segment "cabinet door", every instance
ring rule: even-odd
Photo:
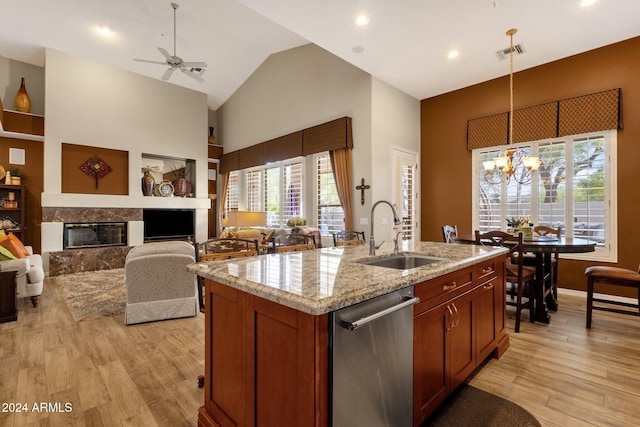
[[[502,307],[496,305],[498,298],[495,292],[499,292],[500,287],[494,282],[498,279],[494,278],[482,284],[474,291],[474,297],[476,301],[476,311],[475,315],[476,327],[476,339],[477,359],[479,363],[495,350],[495,347],[499,329],[497,326],[498,316],[497,309]]]
[[[475,316],[476,338],[476,351],[477,363],[481,363],[486,358],[493,353],[495,357],[500,357],[508,347],[508,336],[506,332],[506,301],[504,277],[505,271],[505,259],[502,257],[494,261],[494,272],[486,276],[484,281],[475,289],[475,297],[477,304]]]
[[[246,304],[246,294],[237,290],[207,279],[205,284],[205,407],[208,414],[213,417],[221,427],[244,425],[248,425],[246,421],[246,388],[248,381],[246,351],[246,324],[245,320]]]
[[[448,357],[449,361],[449,373],[450,377],[449,386],[450,393],[467,378],[472,373],[476,366],[476,362],[474,340],[474,313],[476,310],[476,303],[473,297],[475,292],[471,291],[464,294],[454,299],[449,305],[453,314],[452,323],[452,328],[448,331],[449,339]]]
[[[449,304],[442,304],[417,315],[414,319],[414,425],[418,425],[428,417],[448,395],[449,377],[447,370],[448,363],[446,359],[447,351],[447,332],[452,327],[453,311]]]

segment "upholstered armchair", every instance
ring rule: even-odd
[[[40,254],[33,254],[33,250],[31,246],[24,246],[29,255],[24,258],[0,261],[0,271],[16,271],[16,282],[17,298],[24,298],[30,297],[34,308],[38,305],[39,300],[42,293],[45,274],[44,274],[42,258]]]
[[[125,260],[125,273],[124,280],[127,291],[127,300],[125,312],[125,325],[161,320],[196,316],[199,311],[197,292],[197,276],[186,269],[187,265],[195,262],[195,249],[190,243],[179,241],[149,243],[134,247],[129,252]]]

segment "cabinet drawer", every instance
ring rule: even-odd
[[[471,288],[473,284],[473,269],[470,267],[462,270],[453,272],[437,278],[415,285],[414,290],[415,296],[419,297],[421,302],[415,307],[414,314],[416,314],[457,296]]]
[[[478,283],[484,282],[490,280],[498,275],[497,271],[499,267],[499,258],[492,258],[494,259],[487,260],[481,263],[477,264],[476,268],[476,272],[478,279]]]

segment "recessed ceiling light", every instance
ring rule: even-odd
[[[361,26],[366,26],[369,22],[369,18],[365,15],[361,15],[357,17],[355,21],[356,25]]]
[[[113,37],[115,33],[114,32],[111,28],[105,25],[100,25],[98,28],[98,33],[106,37]]]
[[[452,50],[448,53],[447,57],[450,59],[453,59],[457,57],[458,57],[459,53],[457,50]]]
[[[585,7],[591,6],[591,5],[595,4],[597,0],[581,0],[580,2],[580,6]]]

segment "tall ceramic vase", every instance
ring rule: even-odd
[[[25,86],[25,81],[24,76],[21,80],[21,85],[16,95],[15,100],[15,106],[17,111],[24,113],[29,113],[31,109],[31,102]]]
[[[144,196],[152,196],[155,185],[155,180],[151,172],[145,172],[143,177],[142,178],[142,192]]]

